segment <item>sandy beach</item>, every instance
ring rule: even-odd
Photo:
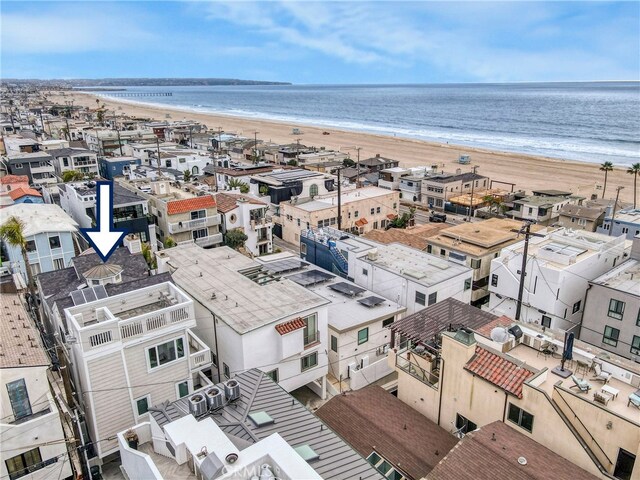
[[[438,164],[445,171],[454,172],[458,169],[471,172],[471,166],[478,166],[477,172],[490,177],[495,182],[513,183],[516,190],[556,189],[568,191],[589,198],[593,193],[602,196],[602,189],[595,188],[604,183],[604,173],[600,171],[598,164],[533,156],[515,153],[500,152],[464,146],[434,143],[425,141],[335,129],[221,115],[199,113],[167,107],[146,106],[122,101],[117,101],[100,98],[100,104],[121,114],[160,120],[165,120],[168,113],[172,119],[193,119],[216,131],[220,127],[227,132],[234,132],[252,138],[257,130],[259,139],[281,143],[294,143],[298,138],[303,145],[329,148],[351,152],[352,158],[356,158],[355,146],[361,147],[360,158],[364,159],[377,154],[400,161],[401,166],[408,167]],[[616,186],[624,186],[619,199],[629,202],[633,202],[633,176],[626,173],[626,167],[609,172],[606,193],[606,197],[615,197]],[[96,95],[75,92],[61,96],[51,95],[50,99],[61,104],[74,98],[75,104],[96,108]],[[471,155],[471,165],[461,165],[456,162],[461,154]],[[292,135],[292,127],[298,127],[303,133],[299,135]],[[495,188],[511,189],[510,185],[493,184]]]

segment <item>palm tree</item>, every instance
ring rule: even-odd
[[[599,169],[605,172],[605,176],[603,189],[602,198],[604,198],[606,190],[608,172],[609,172],[613,170],[613,166],[612,162],[608,161],[604,161],[606,162],[602,163]]]
[[[249,192],[249,187],[246,183],[234,178],[232,178],[227,182],[227,186],[231,189],[239,189],[241,193],[245,194]]]
[[[27,249],[27,241],[24,234],[25,226],[23,222],[14,216],[11,216],[0,228],[0,236],[7,244],[20,249],[25,267],[27,278],[27,284],[35,312],[36,312],[36,317],[39,318],[36,301],[35,285],[31,268],[28,258]]]
[[[634,193],[633,204],[635,210],[636,208],[636,202],[637,182],[637,178],[640,173],[640,163],[636,163],[634,164],[633,164],[628,168],[627,173],[633,175],[634,177],[633,182],[634,180],[634,190],[633,188]]]

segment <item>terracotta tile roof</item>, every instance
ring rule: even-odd
[[[167,213],[170,215],[184,213],[201,209],[216,207],[216,201],[212,195],[205,195],[203,196],[179,200],[171,201],[167,203]]]
[[[365,225],[369,223],[366,218],[361,218],[355,222],[356,225],[360,227]]]
[[[427,476],[427,480],[466,480],[487,479],[532,480],[571,480],[575,479],[592,480],[598,478],[508,425],[500,421],[496,421],[466,435],[440,462]],[[519,457],[526,457],[527,464],[521,466],[518,462]]]
[[[217,203],[217,207],[218,211],[222,213],[226,213],[236,208],[238,202],[243,200],[251,204],[267,206],[265,203],[258,200],[250,196],[241,194],[223,193],[218,193],[215,197]]]
[[[28,183],[29,181],[28,176],[22,175],[7,175],[5,176],[0,178],[0,183],[3,184],[24,183]]]
[[[316,415],[357,450],[365,458],[375,450],[412,479],[420,479],[430,472],[457,443],[457,439],[446,430],[433,422],[377,385],[371,385],[362,389],[333,397],[316,411]]]
[[[516,322],[516,321],[504,315],[494,320],[489,323],[482,326],[474,330],[477,333],[489,339],[492,330],[497,327],[509,327]]]
[[[276,325],[275,327],[277,331],[280,335],[284,335],[305,327],[306,325],[302,318],[298,318]]]
[[[498,354],[481,347],[477,346],[474,355],[465,366],[465,369],[473,373],[504,390],[522,399],[522,385],[528,378],[534,375],[533,371],[529,370]]]
[[[21,188],[16,189],[9,192],[9,195],[12,200],[15,200],[27,195],[31,196],[42,197],[42,196],[38,191],[31,188],[25,188],[21,187]]]

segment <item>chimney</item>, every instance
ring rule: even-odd
[[[465,327],[461,327],[455,334],[454,339],[468,346],[470,346],[476,343],[473,331],[470,329]]]
[[[133,233],[125,236],[123,243],[125,247],[129,250],[131,254],[142,253],[141,242],[138,234],[133,234]]]

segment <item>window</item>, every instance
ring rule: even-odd
[[[370,210],[370,214],[373,215],[374,215],[375,211],[375,208],[371,208]]]
[[[640,326],[640,309],[639,309],[636,321],[636,326]]]
[[[208,230],[209,229],[205,228],[203,229],[193,230],[192,233],[192,237],[195,241],[196,240],[200,238],[204,238],[208,236]]]
[[[551,326],[551,317],[550,317],[546,315],[542,315],[541,323],[543,327],[550,328]]]
[[[498,285],[498,275],[496,274],[492,274],[491,277],[491,286],[493,287],[497,287]]]
[[[456,414],[456,429],[460,432],[465,434],[474,431],[478,428],[476,423],[472,422],[460,414]]]
[[[363,268],[362,270],[362,274],[365,276],[368,276],[368,270]]]
[[[436,303],[437,301],[437,292],[432,292],[434,293],[429,294],[428,303],[428,305],[432,305]]]
[[[354,217],[357,218],[359,217],[359,211],[356,210],[354,213]]]
[[[446,250],[444,249],[440,249],[440,254],[441,256],[445,256],[446,254]]]
[[[58,259],[53,259],[53,262],[54,270],[59,270],[64,268],[64,259],[62,258],[56,258]]]
[[[415,295],[415,303],[419,304],[424,306],[425,304],[426,297],[425,294],[420,292],[416,292]]]
[[[279,379],[279,372],[277,368],[269,372],[266,372],[265,375],[270,378],[275,382],[278,383]]]
[[[143,415],[147,413],[149,408],[149,396],[145,396],[136,400],[136,404],[137,412],[138,415]]]
[[[228,379],[230,378],[231,374],[230,375],[230,370],[229,366],[225,363],[223,363],[223,370],[224,376]]]
[[[472,284],[472,280],[470,277],[469,279],[465,279],[464,286],[464,291],[469,290],[471,288]]]
[[[52,236],[54,237],[49,237],[49,244],[51,249],[61,248],[60,237],[58,236]]]
[[[36,250],[36,244],[34,240],[28,240],[26,243],[26,249],[28,253],[37,251]]]
[[[177,384],[176,383],[176,387],[178,398],[182,398],[188,395],[189,393],[189,386],[188,381],[184,381]]]
[[[431,245],[427,245],[427,253],[430,253],[428,254],[432,253],[432,247]]]
[[[218,365],[218,361],[216,353],[212,352],[211,351],[211,356],[213,365],[217,366]]]
[[[609,326],[605,326],[605,328],[602,343],[612,346],[617,346],[620,330]]]
[[[471,261],[470,265],[472,269],[479,269],[481,266],[481,259],[471,259]]]
[[[358,331],[358,345],[360,345],[367,342],[368,340],[368,327],[365,328]]]
[[[573,315],[574,314],[580,311],[581,302],[580,300],[575,303],[574,303],[572,311]]]
[[[332,351],[337,352],[338,342],[338,338],[333,335],[331,335],[330,342],[331,342],[330,347]]]
[[[510,404],[509,407],[508,419],[522,428],[528,431],[528,432],[532,432],[534,416],[524,410],[513,404]]]
[[[317,366],[317,352],[315,352],[307,356],[301,358],[301,371],[304,371],[314,367]]]
[[[376,209],[376,213],[381,213],[381,207],[377,207]]]
[[[197,210],[199,211],[194,211],[190,212],[191,216],[191,220],[206,218],[206,210]]]
[[[630,352],[635,355],[640,355],[640,336],[634,335],[632,341]]]
[[[385,328],[390,325],[394,322],[394,318],[392,317],[389,318],[382,321],[382,327]]]
[[[616,319],[621,320],[623,317],[625,306],[625,302],[620,301],[615,299],[610,299],[609,305],[608,316]]]
[[[183,338],[178,338],[168,342],[152,347],[147,350],[150,368],[155,368],[184,357],[184,351]]]
[[[26,386],[25,379],[18,379],[20,380],[13,381],[6,384],[7,386],[8,394],[15,420],[18,420],[30,416],[32,412],[31,406]]]
[[[19,455],[10,458],[5,461],[10,480],[17,479],[40,469],[47,465],[57,462],[57,456],[43,463],[42,460],[39,448],[37,448],[24,452]]]
[[[315,343],[319,341],[319,335],[317,327],[317,318],[316,314],[312,314],[303,319],[305,326],[303,334],[304,338],[304,345],[307,346],[311,344]]]
[[[314,197],[318,195],[318,186],[315,184],[311,184],[309,190],[309,195],[312,197]]]

